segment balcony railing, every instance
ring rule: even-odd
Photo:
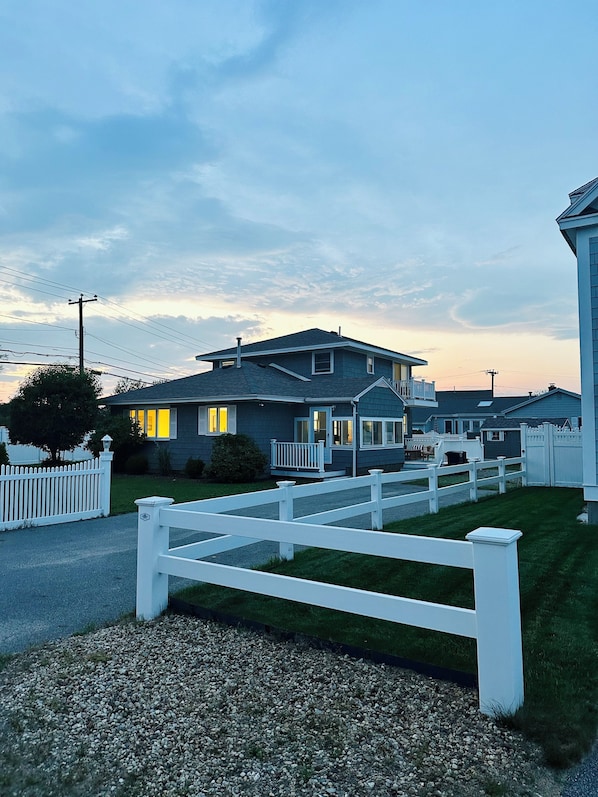
[[[427,401],[436,402],[435,389],[435,382],[430,382],[423,380],[411,378],[407,380],[395,381],[394,386],[404,400],[409,401]]]

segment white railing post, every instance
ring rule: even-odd
[[[134,501],[138,507],[137,579],[136,600],[136,618],[147,620],[153,619],[166,609],[168,602],[168,575],[157,572],[157,559],[159,555],[167,553],[169,546],[169,526],[160,526],[160,513],[161,509],[172,504],[175,499],[154,496]]]
[[[439,510],[438,485],[438,481],[439,467],[435,464],[431,464],[427,466],[428,472],[428,489],[432,494],[429,500],[429,510],[430,514],[436,514]]]
[[[517,540],[523,535],[518,530],[481,527],[465,536],[473,544],[474,585],[477,638],[479,701],[481,712],[492,716],[511,713],[522,705],[524,692],[520,602],[517,548]]]
[[[294,518],[293,495],[292,489],[296,483],[295,481],[280,481],[276,483],[281,492],[279,500],[279,521],[292,521]],[[292,560],[294,557],[294,544],[287,542],[279,542],[279,556],[281,560]]]
[[[384,470],[380,469],[370,469],[368,471],[372,478],[371,485],[371,501],[376,503],[375,509],[372,510],[371,515],[371,526],[372,530],[383,530],[382,490],[381,476]]]
[[[276,439],[271,439],[270,444],[271,452],[270,450],[271,458],[271,468],[276,468],[278,465],[276,454]]]
[[[317,454],[318,464],[318,472],[323,474],[325,470],[324,463],[324,441],[319,439],[318,444]]]
[[[110,515],[111,481],[111,468],[114,452],[110,451],[110,446],[113,440],[108,434],[102,438],[103,450],[99,455],[101,475],[100,476],[100,507],[102,516],[106,517]]]
[[[478,479],[477,464],[474,460],[473,462],[469,463],[468,469],[470,473],[470,502],[478,502]]]
[[[499,486],[499,494],[506,494],[506,473],[505,456],[497,456],[498,464]]]

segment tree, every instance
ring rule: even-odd
[[[107,433],[112,439],[111,449],[114,453],[113,470],[117,472],[124,472],[127,460],[133,455],[139,453],[145,442],[145,436],[137,423],[127,415],[119,414],[112,414],[109,409],[104,408],[99,411],[95,429],[87,444],[87,448],[97,456],[103,449],[102,439]]]
[[[94,429],[98,413],[97,404],[101,389],[97,376],[89,372],[80,372],[64,365],[40,368],[28,377],[10,403],[9,433],[12,442],[37,446],[48,453],[50,463],[60,463],[60,452],[73,449],[82,443],[87,433]]]
[[[141,379],[134,379],[127,377],[121,377],[117,382],[114,389],[114,394],[121,394],[129,391],[147,387],[149,383]]]

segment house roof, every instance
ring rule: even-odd
[[[544,423],[549,423],[560,427],[570,425],[569,419],[565,417],[559,418],[516,417],[511,417],[500,416],[486,419],[480,428],[483,430],[519,430],[522,423],[524,423],[531,427],[535,427],[540,426]]]
[[[544,400],[548,397],[558,394],[570,397],[577,399],[581,399],[581,395],[577,393],[560,388],[555,388],[529,398],[520,403],[510,406],[504,410],[505,414],[521,409],[523,407],[528,407]]]
[[[528,397],[509,397],[493,396],[491,390],[458,390],[454,391],[436,391],[436,400],[438,405],[431,413],[429,408],[412,408],[413,423],[422,424],[432,418],[466,417],[472,419],[485,417],[500,414],[508,408],[521,403]]]
[[[321,376],[312,381],[293,375],[274,366],[257,364],[243,359],[240,367],[232,366],[213,370],[103,398],[102,402],[111,406],[135,406],[200,402],[253,401],[257,400],[300,404],[316,401],[353,401],[374,387],[381,386],[394,390],[386,380],[369,376],[346,378],[332,376]]]
[[[314,328],[253,343],[241,345],[241,355],[242,359],[260,357],[276,354],[339,348],[350,349],[387,357],[412,365],[426,365],[428,361],[395,351],[365,343],[352,338],[341,335],[336,332],[328,332],[318,328]],[[234,359],[237,354],[237,346],[197,355],[196,360],[216,362],[225,359]]]
[[[576,254],[576,237],[577,229],[584,226],[595,225],[598,221],[598,176],[576,189],[569,194],[570,204],[556,219],[562,233],[572,250]]]

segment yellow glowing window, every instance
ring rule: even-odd
[[[228,407],[208,407],[208,430],[210,434],[225,433],[228,431]]]
[[[148,439],[170,439],[170,409],[157,409],[139,410],[135,409],[129,411],[129,415],[132,420],[136,421],[142,431]]]

